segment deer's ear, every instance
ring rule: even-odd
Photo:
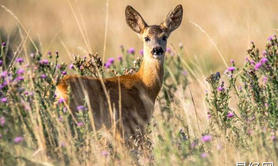
[[[177,5],[167,16],[165,20],[161,25],[163,27],[167,29],[169,33],[170,33],[179,27],[182,21],[183,15],[183,9],[182,5]]]
[[[144,29],[148,26],[142,17],[133,7],[129,6],[127,6],[125,11],[126,21],[130,28],[136,32],[139,33],[143,33]]]

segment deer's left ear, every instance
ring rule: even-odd
[[[183,9],[182,5],[177,5],[167,16],[165,20],[161,25],[164,29],[165,27],[169,33],[170,33],[176,29],[178,28],[182,21],[183,15]]]

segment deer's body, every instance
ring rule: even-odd
[[[123,129],[124,133],[127,135],[133,134],[137,128],[143,130],[144,125],[148,123],[152,115],[156,98],[161,88],[163,79],[163,70],[164,54],[166,49],[167,39],[170,33],[179,26],[182,18],[182,8],[180,4],[172,11],[161,25],[156,25],[148,26],[138,12],[129,6],[126,9],[126,17],[128,25],[136,32],[142,36],[144,40],[144,57],[142,63],[138,72],[134,74],[108,78],[102,80],[87,76],[67,76],[58,84],[57,89],[59,95],[65,99],[70,105],[71,110],[76,111],[78,105],[84,105],[85,99],[87,97],[87,105],[89,105],[89,109],[93,111],[94,120],[96,129],[98,129],[104,126],[111,129],[114,117],[114,119],[119,129]],[[68,92],[69,86],[71,91],[70,101],[69,101]],[[111,111],[109,111],[109,102],[113,112],[112,119],[111,117]]]

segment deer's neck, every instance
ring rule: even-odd
[[[152,100],[155,100],[161,88],[163,80],[164,69],[163,68],[164,59],[158,60],[153,58],[149,58],[152,56],[144,55],[143,61],[137,74],[139,76],[143,83],[149,96]]]

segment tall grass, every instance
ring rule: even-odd
[[[111,58],[104,62],[96,54],[82,57],[76,56],[72,64],[59,63],[60,52],[49,52],[44,56],[39,52],[29,52],[25,59],[18,55],[13,62],[7,61],[8,53],[11,48],[2,38],[1,53],[1,58],[0,129],[1,165],[112,165],[129,165],[133,164],[146,165],[231,165],[237,162],[277,162],[277,114],[276,110],[277,98],[277,83],[276,75],[278,42],[276,36],[272,36],[267,42],[265,51],[261,55],[253,43],[247,52],[249,57],[242,68],[236,66],[236,62],[232,61],[230,67],[225,71],[226,77],[219,73],[213,74],[207,79],[210,87],[207,92],[203,91],[201,97],[197,97],[196,89],[207,86],[204,80],[198,85],[188,84],[190,76],[195,69],[185,70],[187,66],[191,66],[183,58],[184,46],[179,46],[177,50],[167,49],[167,59],[165,63],[165,74],[163,87],[156,103],[154,115],[145,135],[138,135],[138,139],[134,139],[134,146],[129,148],[114,140],[113,134],[107,130],[93,131],[89,115],[85,106],[78,107],[78,114],[74,117],[65,104],[63,99],[57,99],[55,93],[55,86],[63,76],[72,73],[83,75],[96,75],[96,67],[101,72],[102,76],[107,77],[135,72],[140,65],[142,53],[136,52],[133,48],[127,49],[122,46],[121,51],[123,55],[116,59]]]

